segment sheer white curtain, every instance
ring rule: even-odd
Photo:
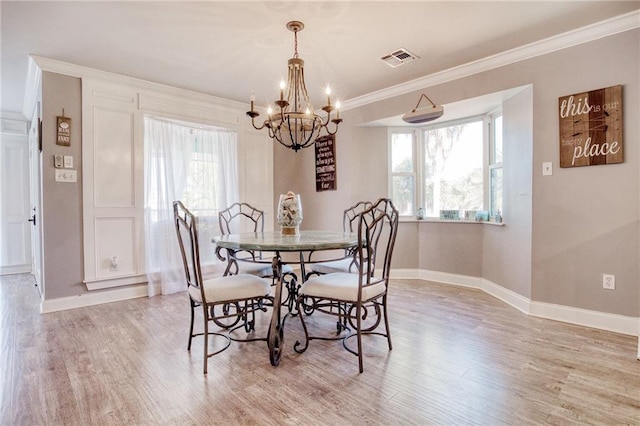
[[[210,242],[213,236],[220,234],[217,219],[218,211],[238,200],[237,155],[237,136],[234,130],[206,126],[147,116],[144,121],[145,127],[144,167],[145,173],[145,205],[144,209],[146,268],[149,285],[149,296],[173,293],[186,290],[182,261],[173,220],[173,202],[179,200],[198,217],[198,225],[202,269],[219,270],[221,266],[215,255],[214,245]]]

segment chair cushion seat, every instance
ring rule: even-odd
[[[358,292],[358,274],[344,273],[332,273],[311,278],[302,285],[299,291],[300,294],[314,297],[335,299],[353,302],[357,302]],[[372,278],[372,284],[367,286],[363,286],[362,293],[362,301],[370,300],[384,293],[386,289],[384,280]]]
[[[234,275],[219,277],[203,281],[203,286],[205,297],[208,303],[265,297],[270,293],[270,283],[263,279],[254,275],[246,274]],[[200,289],[190,286],[188,291],[192,299],[202,304],[202,299]]]
[[[314,272],[320,274],[327,274],[340,272],[351,273],[358,273],[358,268],[353,257],[347,257],[347,258],[336,260],[309,264],[309,269]]]
[[[261,277],[269,277],[273,276],[273,269],[271,264],[252,262],[248,261],[244,261],[238,260],[238,274],[246,274],[255,275]],[[293,270],[291,266],[286,264],[282,266],[282,274],[291,273]]]

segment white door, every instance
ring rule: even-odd
[[[5,274],[22,273],[31,272],[31,252],[30,219],[29,156],[29,137],[24,134],[14,134],[2,133],[0,137],[1,144],[0,155],[1,196],[0,225],[1,242],[0,247],[0,273]]]

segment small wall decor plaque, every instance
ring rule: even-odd
[[[334,135],[326,135],[315,140],[315,156],[316,178],[316,191],[336,190],[337,188],[336,168],[335,139]]]
[[[63,115],[57,117],[57,129],[56,144],[64,146],[70,146],[70,136],[71,122],[71,118],[65,117],[64,114],[64,109],[63,111]]]
[[[560,97],[558,106],[560,138],[560,166],[565,168],[594,165],[623,163],[623,144],[622,85],[606,88]]]

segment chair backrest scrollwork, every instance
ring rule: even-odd
[[[343,218],[343,232],[356,232],[358,223],[357,220],[359,216],[362,212],[367,210],[371,208],[373,204],[368,201],[360,201],[355,204],[344,211]]]
[[[236,202],[228,207],[228,208],[219,212],[219,224],[222,235],[233,233],[241,232],[240,228],[241,224],[248,224],[251,232],[264,232],[264,212],[254,207],[247,203],[241,202],[243,203]]]
[[[179,245],[182,257],[187,287],[191,286],[199,289],[202,294],[202,300],[205,300],[204,293],[202,286],[202,273],[201,269],[198,238],[197,223],[196,217],[185,207],[181,201],[174,201],[173,205],[175,226]]]
[[[367,285],[378,282],[382,280],[388,282],[392,255],[396,239],[399,217],[398,211],[395,207],[390,199],[382,198],[376,201],[370,208],[364,211],[359,215],[358,228],[358,241],[357,256],[360,272],[361,280],[367,280],[363,285]],[[381,248],[384,256],[382,263],[382,273],[380,278],[374,278],[374,272],[377,255]],[[380,241],[383,244],[379,247]]]

